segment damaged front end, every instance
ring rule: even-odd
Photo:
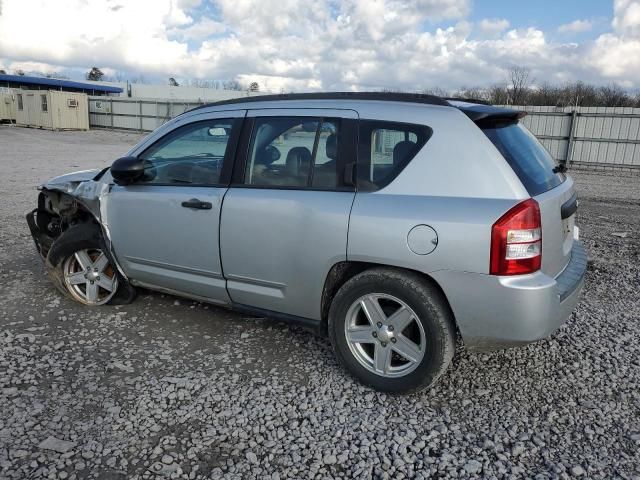
[[[38,206],[26,215],[28,225],[37,249],[44,261],[51,247],[58,237],[71,226],[83,223],[97,223],[102,229],[101,218],[101,198],[109,189],[109,185],[99,181],[107,169],[101,170],[88,170],[55,177],[39,187]]]

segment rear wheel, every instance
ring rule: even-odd
[[[92,306],[129,303],[135,298],[135,290],[117,270],[104,243],[100,228],[94,224],[81,224],[69,228],[54,242],[47,256],[47,264],[50,275],[59,290],[74,300],[85,305]]]
[[[379,390],[399,393],[419,390],[431,386],[449,365],[455,349],[455,331],[453,319],[448,304],[438,289],[417,274],[393,269],[381,268],[366,271],[349,280],[337,293],[332,303],[329,314],[329,333],[338,360],[358,380]]]

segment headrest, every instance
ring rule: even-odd
[[[280,154],[279,150],[275,147],[271,145],[267,145],[256,152],[255,165],[261,165],[268,166],[270,165],[280,158]]]
[[[393,150],[393,164],[396,165],[406,158],[412,150],[416,147],[416,143],[408,140],[404,140],[396,144]]]
[[[287,155],[286,162],[286,168],[292,175],[306,175],[308,171],[311,161],[311,153],[307,147],[295,147],[290,149]]]

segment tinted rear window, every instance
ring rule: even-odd
[[[371,120],[360,120],[358,156],[358,190],[365,191],[373,191],[383,188],[396,178],[405,167],[416,155],[429,139],[433,130],[428,126],[395,122]]]
[[[557,165],[553,158],[534,136],[528,130],[518,123],[511,122],[507,123],[495,124],[481,128],[504,157],[521,181],[531,196],[535,196],[545,192],[561,184],[565,178],[564,174],[552,172]]]

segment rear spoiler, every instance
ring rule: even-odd
[[[524,117],[527,113],[523,111],[516,110],[505,108],[497,107],[490,105],[474,103],[451,99],[449,103],[463,112],[475,123],[490,123],[504,121],[508,122],[511,121],[515,122]]]

